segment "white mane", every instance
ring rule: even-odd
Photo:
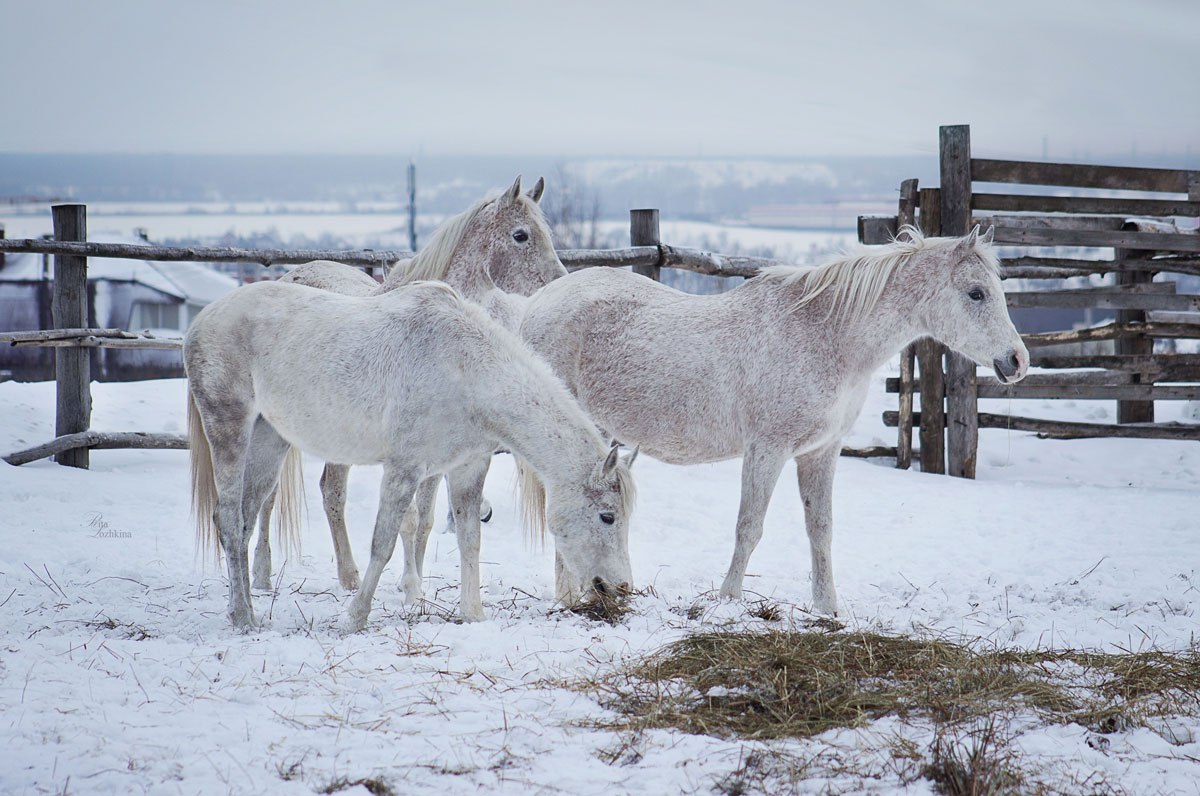
[[[389,273],[386,283],[389,288],[418,281],[443,280],[447,273],[455,251],[482,210],[495,201],[496,197],[488,196],[475,202],[466,210],[442,223],[433,234],[428,243],[413,258],[397,263]]]
[[[860,321],[876,306],[893,272],[907,263],[917,254],[958,245],[960,238],[925,237],[918,228],[906,225],[899,230],[897,238],[884,247],[861,247],[819,266],[773,266],[762,269],[755,278],[788,286],[802,282],[802,290],[793,309],[798,310],[806,306],[828,290],[834,290],[827,318],[836,315],[838,320]],[[989,247],[976,245],[975,251],[998,274],[999,263]]]

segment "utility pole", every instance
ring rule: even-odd
[[[409,200],[408,209],[409,231],[409,246],[411,251],[415,253],[417,249],[416,218],[416,169],[415,164],[411,159],[407,169],[407,179]]]

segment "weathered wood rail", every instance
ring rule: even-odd
[[[86,302],[71,304],[60,312],[56,299],[54,319],[64,328],[0,334],[0,345],[55,347],[58,392],[55,440],[2,457],[15,466],[51,456],[61,463],[87,469],[89,449],[139,448],[174,449],[186,447],[186,439],[178,435],[135,432],[98,432],[89,429],[91,400],[87,350],[93,348],[181,349],[181,339],[160,338],[119,329],[87,329]],[[238,262],[264,265],[297,264],[319,259],[333,260],[370,269],[387,266],[412,256],[411,251],[246,249],[215,247],[170,247],[134,244],[95,243],[86,241],[86,208],[82,205],[55,205],[56,240],[0,238],[0,252],[54,254],[55,258],[55,290],[73,297],[86,296],[86,258],[101,257],[174,262]],[[751,277],[762,267],[779,264],[778,260],[722,254],[665,244],[660,239],[658,209],[638,209],[630,211],[631,247],[612,250],[559,250],[559,257],[569,270],[590,267],[630,267],[658,281],[664,266],[724,277]],[[844,448],[843,455],[861,457],[896,456],[895,448]],[[59,226],[60,215],[75,225]],[[71,327],[59,319],[75,321]]]
[[[1200,217],[1200,171],[1009,161],[971,157],[969,126],[948,126],[940,129],[941,188],[918,188],[916,179],[902,181],[897,216],[859,218],[859,240],[867,244],[888,242],[905,223],[917,226],[927,235],[964,235],[974,223],[993,227],[995,243],[1008,247],[1112,248],[1112,256],[1044,257],[1036,254],[1005,257],[1000,265],[1003,279],[1054,279],[1113,274],[1113,285],[1007,291],[1007,304],[1014,308],[1092,308],[1116,311],[1116,321],[1097,327],[1024,335],[1034,367],[1075,372],[1033,374],[1017,385],[1000,385],[994,378],[977,376],[975,364],[931,341],[921,341],[903,354],[899,378],[887,380],[887,389],[899,395],[899,411],[883,413],[885,424],[898,427],[897,467],[909,467],[913,454],[912,432],[918,428],[922,470],[974,477],[980,428],[1007,428],[1062,439],[1104,436],[1200,440],[1200,425],[1154,423],[1154,402],[1164,400],[1200,400],[1200,356],[1155,353],[1154,340],[1200,339],[1200,324],[1181,320],[1200,311],[1200,295],[1178,293],[1176,281],[1154,281],[1158,274],[1200,275],[1200,233],[1176,227],[1175,217]],[[1076,423],[979,413],[979,398],[1116,400],[1118,424]],[[1103,197],[974,192],[976,182],[1174,194],[1166,197]],[[1113,340],[1115,353],[1046,355],[1037,348]],[[921,396],[920,412],[914,409],[914,396]]]

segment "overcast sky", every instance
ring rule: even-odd
[[[4,75],[0,152],[481,154],[717,156],[934,153],[939,124],[970,123],[975,153],[997,156],[1073,157],[1200,152],[1200,0],[897,0],[657,2],[650,0],[422,2],[159,0],[10,0],[4,4],[0,75]]]

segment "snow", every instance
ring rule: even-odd
[[[382,778],[398,793],[632,793],[709,792],[756,744],[656,730],[638,738],[592,725],[612,717],[590,693],[565,688],[568,681],[611,669],[697,629],[804,626],[809,595],[807,544],[792,473],[781,477],[747,580],[747,602],[721,602],[714,595],[730,556],[738,496],[738,461],[679,468],[641,457],[634,469],[641,490],[630,542],[636,586],[653,588],[615,628],[554,610],[551,551],[527,548],[517,521],[510,458],[497,456],[486,491],[496,515],[484,532],[485,623],[457,625],[457,554],[453,538],[436,532],[430,543],[427,589],[435,604],[422,613],[402,605],[398,560],[384,574],[367,632],[344,637],[335,626],[347,598],[337,585],[316,482],[321,463],[305,461],[309,503],[303,559],[276,571],[277,590],[254,597],[263,629],[240,636],[226,623],[224,577],[193,557],[184,451],[92,451],[90,472],[42,462],[16,468],[0,463],[0,706],[0,793],[312,793],[344,779]],[[983,431],[977,481],[893,470],[885,461],[841,460],[836,478],[834,557],[843,619],[852,627],[989,639],[1006,646],[1184,650],[1196,643],[1200,549],[1200,445],[1132,440],[1043,441],[1021,432]],[[1191,792],[1200,776],[1200,719],[1180,716],[1158,727],[1097,736],[1080,726],[1013,726],[1023,764],[1067,782],[1100,775],[1130,792]],[[906,784],[880,760],[887,739],[899,734],[927,747],[929,726],[887,718],[869,726],[774,746],[843,765],[799,782],[802,791],[931,793],[928,781]],[[183,432],[184,383],[169,381],[92,385],[96,429]],[[38,444],[53,436],[53,384],[2,383],[0,387],[0,452]],[[359,567],[365,567],[380,470],[361,466],[352,472],[348,518]],[[883,392],[882,371],[849,443],[866,446],[895,440],[878,418],[895,400]],[[1100,402],[1025,402],[1020,412],[1083,418],[1105,406]],[[781,605],[786,621],[768,624],[749,614],[759,596]],[[1180,419],[1183,408],[1162,403],[1164,419]],[[1007,411],[1009,401],[989,401],[984,411]]]

